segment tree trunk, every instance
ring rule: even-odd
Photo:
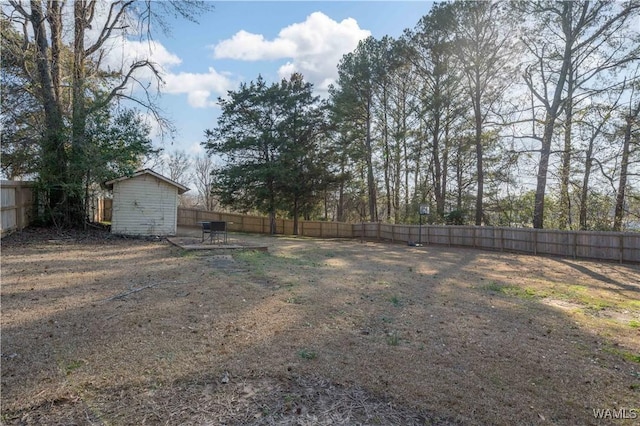
[[[580,202],[579,225],[581,230],[587,230],[587,214],[588,192],[588,187],[590,179],[590,175],[593,162],[593,148],[595,137],[591,137],[589,143],[586,153],[585,164],[585,169],[581,193]]]
[[[432,158],[434,170],[433,173],[433,178],[434,192],[436,204],[436,212],[439,217],[444,216],[444,199],[442,196],[442,167],[440,157],[439,141],[440,123],[440,114],[438,113],[434,115],[434,122],[432,132]]]
[[[404,174],[404,185],[405,183],[404,193],[405,213],[404,217],[405,221],[409,216],[410,196],[409,181],[410,172],[409,161],[409,157],[407,144],[406,131],[406,120],[403,124],[404,128],[403,133],[404,137],[403,140]]]
[[[386,199],[386,221],[390,220],[392,209],[392,195],[390,177],[390,167],[391,163],[390,158],[390,153],[388,132],[387,101],[387,91],[386,86],[383,89],[383,136],[384,158],[384,167],[385,189],[387,194]]]
[[[56,212],[63,211],[65,201],[64,192],[59,189],[67,182],[67,154],[65,148],[65,129],[59,95],[60,91],[59,83],[59,71],[52,70],[50,56],[59,65],[59,50],[49,53],[46,30],[41,1],[32,0],[30,4],[31,8],[31,13],[29,17],[33,29],[36,49],[36,65],[39,83],[38,90],[43,102],[46,128],[42,148],[42,169],[40,175],[41,181],[49,193],[47,210],[53,215],[49,219],[56,220]],[[61,36],[59,29],[54,23],[54,31],[57,37]],[[60,47],[61,41],[53,42],[56,47]],[[59,10],[57,1],[54,6]]]
[[[61,15],[62,4],[57,1],[51,1],[49,4],[47,14],[47,18],[51,32],[51,69],[52,83],[55,97],[60,103],[61,95],[61,62],[62,40],[62,13]]]
[[[396,140],[394,164],[394,197],[393,201],[394,215],[394,223],[401,223],[401,177],[402,171],[400,142]]]
[[[440,197],[442,201],[442,209],[444,213],[444,211],[447,194],[449,161],[450,143],[450,136],[449,138],[450,130],[450,110],[447,104],[446,111],[447,111],[446,116],[445,128],[444,143],[444,148],[442,153],[441,174],[441,182]]]
[[[422,160],[423,150],[423,139],[419,137],[417,143],[415,151],[415,166],[413,184],[413,194],[411,202],[412,206],[417,208],[416,204],[419,200],[423,198],[420,194]],[[409,214],[410,217],[414,215],[416,211],[410,211]],[[420,130],[420,134],[424,133],[422,127]]]
[[[366,135],[366,142],[365,140],[367,171],[368,197],[369,216],[371,222],[377,221],[377,203],[376,196],[375,179],[373,169],[373,154],[372,149],[371,126],[371,110],[372,106],[370,96],[367,101]]]
[[[620,176],[616,200],[613,229],[615,231],[621,231],[622,227],[622,221],[624,212],[625,192],[627,184],[628,168],[629,163],[630,147],[632,128],[636,121],[640,112],[640,101],[635,109],[626,118],[626,123],[625,127]]]
[[[564,137],[564,147],[562,155],[562,161],[560,175],[560,206],[559,229],[571,229],[571,207],[569,190],[571,169],[571,155],[572,147],[571,140],[572,136],[573,112],[573,105],[574,75],[572,66],[568,73],[567,84],[567,94],[565,110]]]
[[[85,84],[85,54],[84,41],[87,16],[86,1],[76,0],[74,4],[74,55],[72,88],[73,92],[72,115],[72,148],[70,169],[69,208],[67,220],[71,226],[86,226],[84,207],[81,190],[84,176],[87,172],[87,165],[85,153],[86,121],[86,113],[84,88]]]
[[[337,221],[341,222],[345,222],[344,209],[344,182],[341,181],[339,187],[338,199],[336,215]],[[344,171],[344,166],[343,169]]]
[[[477,189],[475,215],[475,226],[482,226],[483,214],[483,197],[484,181],[483,158],[482,123],[483,124],[481,109],[481,94],[479,84],[479,72],[476,70],[476,82],[473,102],[474,110],[475,132],[475,136],[474,140],[476,148],[477,174]]]
[[[294,201],[293,212],[293,235],[298,235],[299,210],[299,202],[298,197],[295,197]]]
[[[555,120],[555,118],[551,118],[550,114],[547,114],[545,129],[540,153],[540,157],[537,176],[537,184],[534,205],[533,226],[538,229],[542,229],[544,224],[544,201],[546,189],[546,185],[551,147],[551,140],[553,136],[553,131]]]
[[[553,134],[555,123],[557,119],[559,109],[562,103],[562,97],[572,57],[572,49],[574,38],[572,26],[572,11],[573,3],[569,1],[563,2],[562,25],[565,38],[565,43],[563,55],[563,61],[557,80],[553,98],[551,103],[547,105],[545,116],[545,124],[539,162],[533,219],[533,224],[534,228],[541,229],[544,225],[544,202]]]
[[[464,138],[460,137],[457,149],[456,164],[456,184],[457,188],[456,201],[456,208],[458,211],[462,210],[463,202],[462,204],[463,188],[463,169],[462,154],[467,148],[465,147]]]

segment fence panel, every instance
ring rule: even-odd
[[[561,231],[544,230],[540,229],[535,231],[536,237],[536,251],[540,254],[548,254],[564,256],[573,256],[573,245],[570,241],[570,233]]]
[[[621,249],[621,262],[636,262],[640,263],[640,234],[624,233],[620,238],[622,242]]]
[[[360,223],[352,225],[352,236],[358,238],[389,240],[395,242],[421,242],[425,244],[470,247],[493,250],[560,256],[564,257],[594,259],[627,262],[640,262],[640,234],[632,233],[546,230],[529,228],[516,228],[430,225],[399,225],[375,223]]]
[[[503,250],[510,251],[531,253],[535,253],[534,237],[535,233],[533,229],[503,228],[502,244]]]
[[[621,259],[621,252],[622,248],[621,243],[621,234],[584,232],[577,235],[576,248],[577,256],[585,258],[606,259],[614,259],[618,260]]]
[[[299,224],[299,234],[304,236],[320,238],[327,237],[332,237],[336,236],[323,228],[324,223],[315,221],[301,221]]]
[[[94,222],[111,222],[112,218],[112,210],[113,200],[105,198],[97,198],[94,209]]]
[[[0,185],[0,208],[1,222],[0,235],[3,236],[11,232],[25,228],[29,223],[32,218],[34,200],[33,187],[33,182],[21,181],[9,181],[3,180]]]

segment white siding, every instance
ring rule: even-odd
[[[162,181],[151,175],[147,174],[113,183],[113,210],[111,232],[116,234],[139,235],[176,235],[177,222],[178,189],[174,186]]]

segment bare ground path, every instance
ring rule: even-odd
[[[244,241],[269,247],[269,252],[188,252],[163,241],[123,239],[99,233],[57,235],[39,229],[2,239],[1,327],[2,417],[3,424],[463,424],[612,424],[594,417],[594,409],[613,410],[629,417],[614,424],[638,424],[640,413],[640,266],[623,265],[429,246],[420,248],[360,241],[234,235]]]

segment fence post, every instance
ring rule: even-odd
[[[18,185],[15,189],[15,199],[16,211],[15,209],[16,215],[16,222],[17,230],[22,230],[25,226],[24,221],[25,223],[24,217],[25,217],[22,192],[24,187],[22,185]]]
[[[537,255],[537,229],[534,228],[533,231],[533,254],[536,255]]]
[[[620,247],[620,264],[622,264],[624,259],[624,236],[621,232],[619,237],[620,239],[619,245]]]

